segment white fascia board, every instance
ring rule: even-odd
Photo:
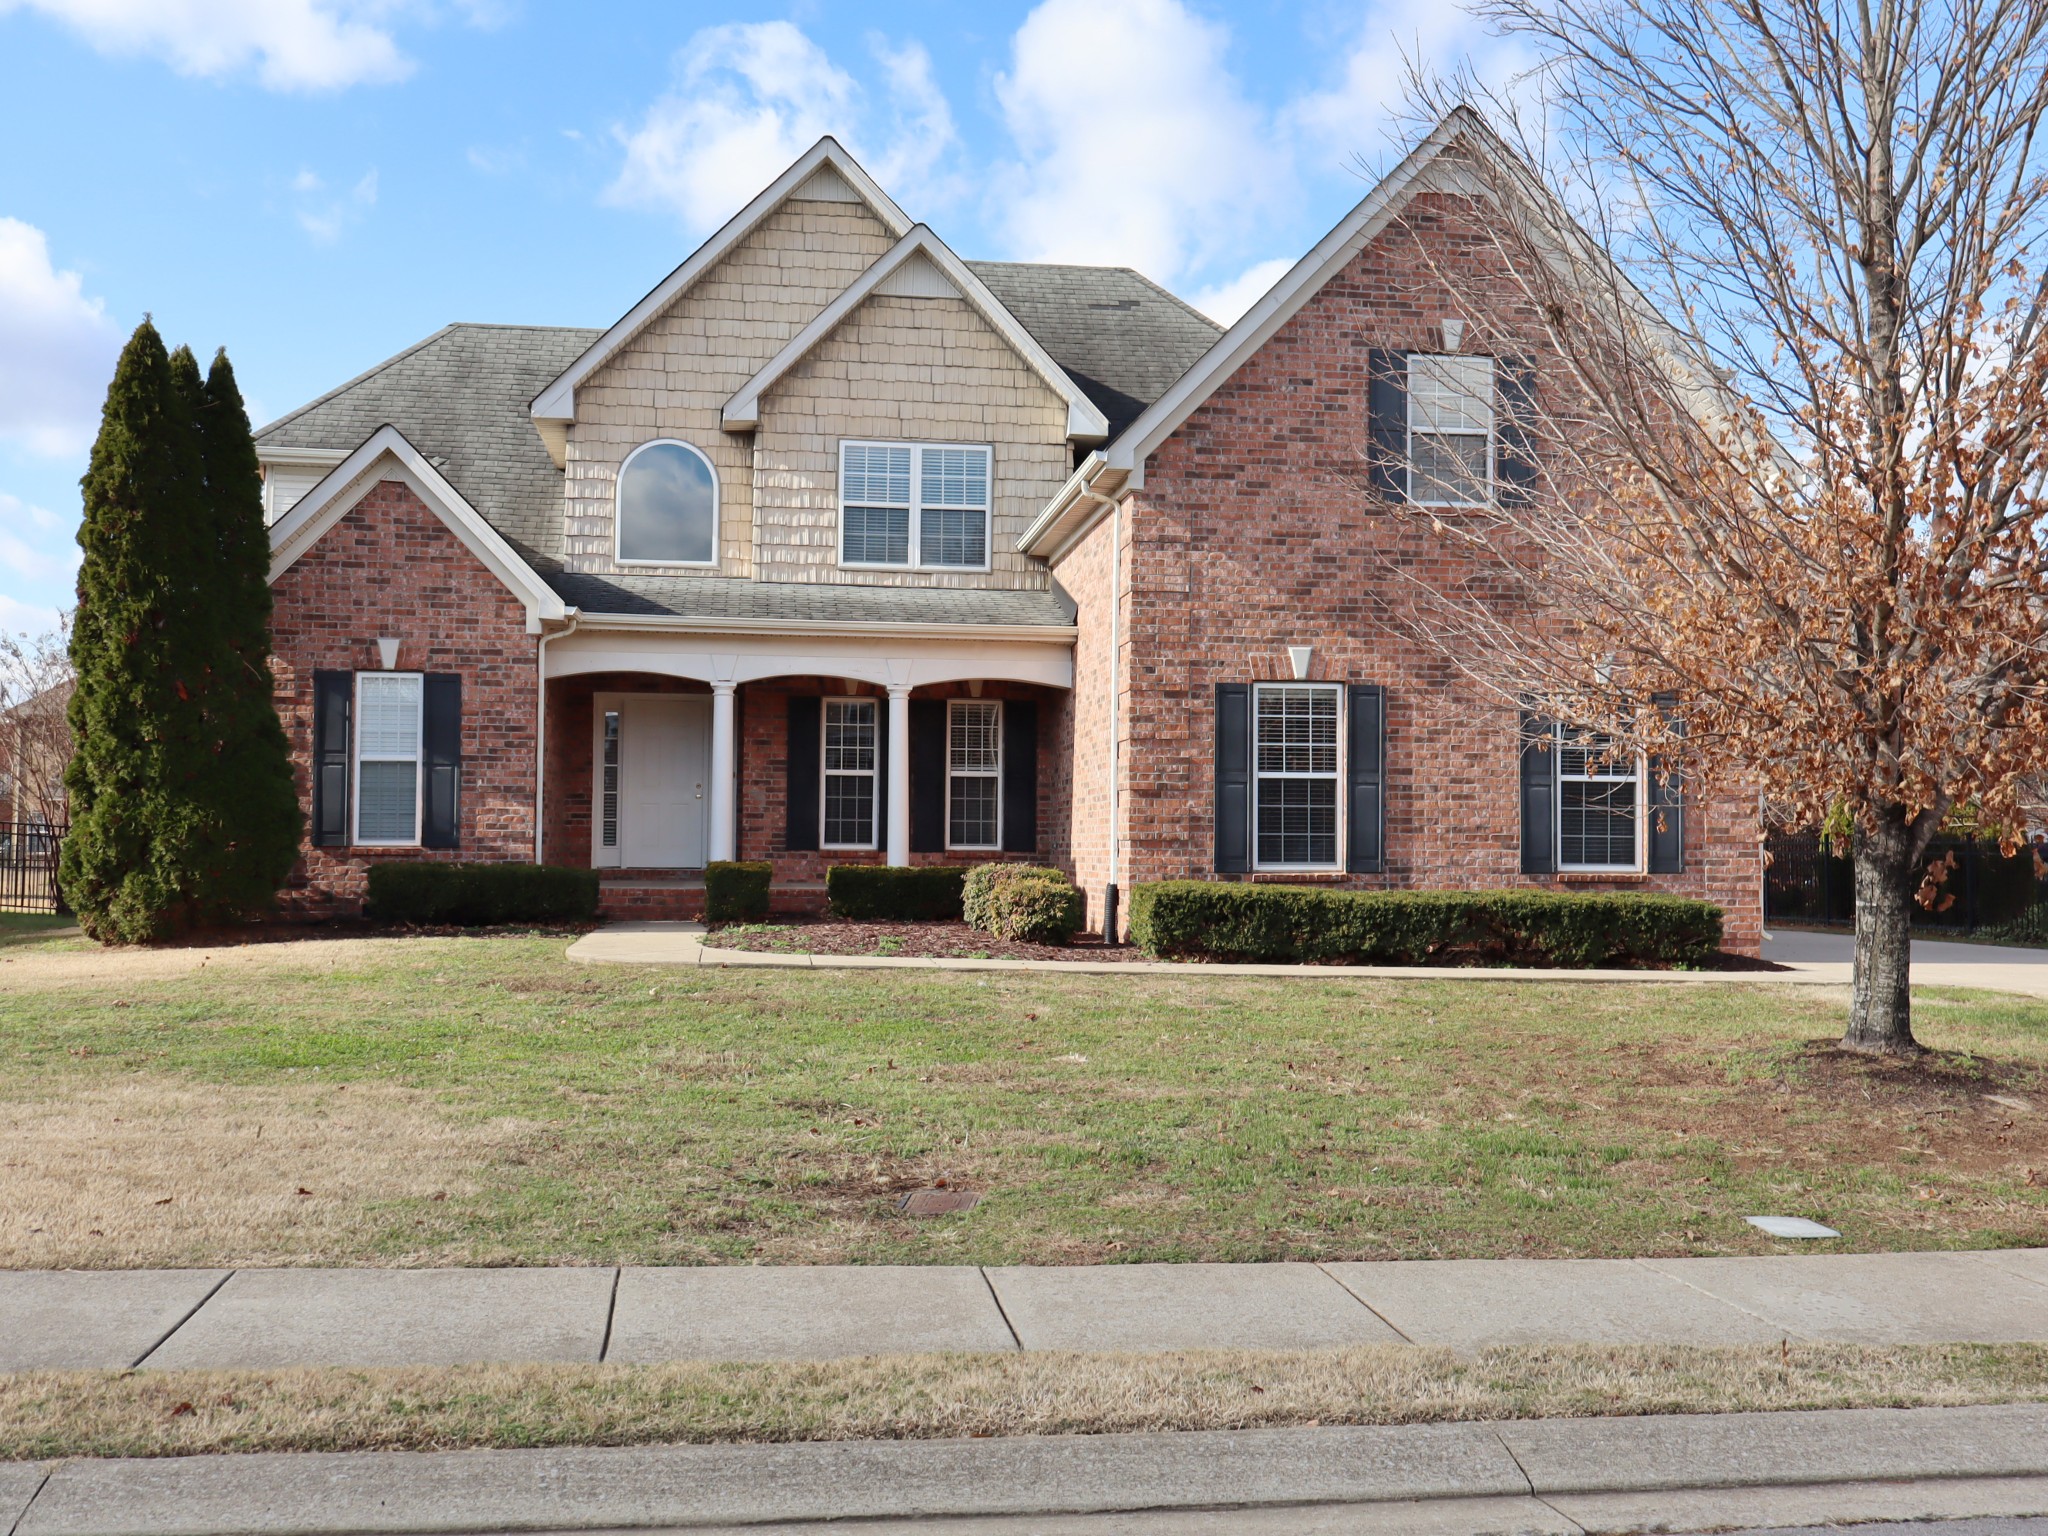
[[[285,446],[270,446],[258,445],[257,453],[260,463],[314,467],[330,467],[345,461],[354,450]]]
[[[723,427],[734,432],[754,430],[758,426],[761,396],[849,317],[888,277],[916,255],[923,254],[1022,359],[1068,402],[1067,436],[1071,440],[1098,441],[1107,434],[1107,418],[1033,336],[966,265],[927,226],[920,224],[906,232],[893,248],[875,261],[737,391],[723,408]]]
[[[1059,558],[1104,515],[1125,492],[1136,488],[1129,473],[1111,468],[1105,454],[1099,450],[1090,454],[1055,494],[1018,539],[1014,547],[1021,553],[1051,561]]]
[[[690,634],[777,635],[798,639],[821,636],[868,636],[907,639],[1024,641],[1070,646],[1078,637],[1078,625],[944,624],[909,621],[844,621],[726,618],[677,615],[613,614],[585,611],[580,614],[578,631],[642,631]]]
[[[393,478],[405,483],[526,608],[530,626],[567,617],[563,601],[394,425],[381,426],[300,499],[271,529],[270,583],[275,583],[380,481]]]
[[[597,340],[531,402],[531,414],[538,421],[573,422],[576,388],[586,377],[612,357],[753,230],[821,167],[829,165],[858,193],[893,234],[900,237],[912,227],[907,215],[830,135],[820,139]]]

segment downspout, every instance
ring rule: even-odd
[[[537,865],[543,862],[545,819],[545,769],[547,746],[547,687],[546,654],[549,641],[575,633],[580,624],[581,615],[580,608],[567,608],[567,623],[560,631],[541,634],[537,644],[537,692],[535,802],[536,816],[533,862]]]
[[[1120,649],[1120,556],[1121,500],[1111,500],[1111,567],[1109,671],[1108,818],[1108,873],[1105,887],[1103,940],[1107,946],[1119,945],[1119,857],[1118,818],[1120,707],[1118,680]]]

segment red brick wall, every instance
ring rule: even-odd
[[[1052,850],[1087,895],[1087,928],[1100,932],[1109,865],[1111,687],[1127,682],[1126,666],[1131,653],[1127,643],[1128,607],[1117,623],[1118,645],[1112,654],[1112,568],[1117,565],[1118,587],[1128,592],[1127,565],[1112,561],[1112,538],[1121,538],[1128,545],[1131,520],[1128,515],[1101,520],[1060,560],[1057,577],[1076,604],[1078,634],[1074,654],[1074,689],[1062,713],[1060,747],[1065,764],[1060,844]],[[1130,750],[1128,698],[1120,714],[1126,759]],[[1119,870],[1119,883],[1128,893],[1129,872]]]
[[[545,862],[588,868],[592,861],[593,775],[595,764],[595,693],[710,694],[708,684],[639,673],[593,673],[552,680],[547,690],[547,770],[545,782]]]
[[[1316,295],[1149,459],[1144,490],[1126,506],[1130,521],[1123,883],[1212,874],[1214,685],[1292,677],[1286,646],[1312,645],[1314,680],[1382,683],[1387,689],[1386,875],[1315,878],[1342,885],[1459,888],[1532,885],[1665,890],[1710,898],[1726,909],[1730,947],[1754,953],[1761,936],[1761,866],[1753,805],[1744,797],[1687,801],[1685,874],[1629,877],[1521,876],[1517,719],[1511,706],[1478,690],[1432,648],[1398,634],[1401,570],[1432,584],[1480,572],[1425,525],[1378,510],[1361,487],[1368,434],[1366,348],[1440,348],[1439,317],[1485,314],[1492,346],[1537,357],[1544,390],[1567,388],[1532,316],[1520,311],[1491,244],[1462,200],[1425,197]],[[1076,744],[1076,827],[1098,823],[1085,787],[1100,778],[1103,743],[1083,730]],[[1085,600],[1075,711],[1082,722],[1099,713],[1101,683],[1088,656],[1095,603]],[[1099,590],[1102,555],[1090,538],[1061,561],[1056,573],[1069,590]],[[1075,864],[1097,902],[1099,857],[1077,834]]]
[[[524,608],[402,481],[380,482],[273,584],[276,699],[291,749],[301,801],[310,822],[313,683],[314,670],[376,670],[378,636],[400,636],[399,670],[460,673],[463,693],[460,847],[454,850],[360,850],[306,846],[280,902],[290,914],[314,916],[359,911],[370,862],[393,859],[523,860],[533,858],[536,678],[535,639],[526,633]]]

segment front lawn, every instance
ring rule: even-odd
[[[1750,1213],[1811,1215],[1844,1231],[1834,1250],[2048,1244],[2048,1002],[1978,993],[1921,994],[1920,1031],[1949,1055],[1918,1069],[1848,1061],[1821,1046],[1841,1031],[1845,996],[1809,987],[1463,981],[582,967],[563,959],[563,936],[354,940],[105,955],[63,938],[11,948],[0,965],[0,1266],[272,1263],[963,1262],[1709,1254],[1783,1249],[1741,1222]],[[983,1194],[971,1213],[915,1221],[894,1210],[901,1193],[943,1178]]]

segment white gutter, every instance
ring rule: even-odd
[[[536,824],[534,838],[534,864],[543,863],[545,816],[546,712],[547,700],[546,650],[550,640],[572,634],[578,629],[582,615],[579,609],[571,607],[566,610],[567,622],[561,630],[540,635],[537,645],[537,679],[538,699],[536,723],[536,755],[535,790]]]

